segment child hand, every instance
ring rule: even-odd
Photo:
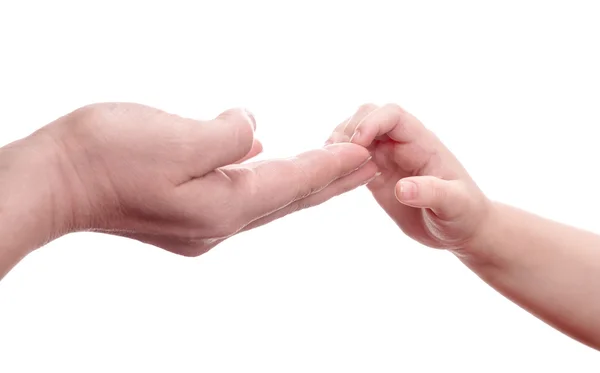
[[[459,162],[434,134],[427,129],[418,119],[397,105],[391,104],[380,107],[370,104],[362,106],[350,119],[341,124],[335,129],[328,142],[351,142],[368,148],[381,174],[367,185],[378,203],[408,236],[429,247],[451,249],[458,253],[468,248],[471,241],[477,238],[492,205]]]

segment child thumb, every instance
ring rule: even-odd
[[[440,217],[449,219],[457,216],[463,211],[468,201],[468,193],[463,184],[458,181],[452,181],[445,180],[432,176],[416,176],[401,179],[396,185],[395,190],[395,195],[399,202],[412,207],[419,208],[426,208],[430,209]]]

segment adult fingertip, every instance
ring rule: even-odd
[[[341,160],[342,163],[355,167],[360,167],[362,166],[372,159],[372,154],[365,148],[361,146],[355,144],[347,143],[338,143],[325,146],[325,149],[331,153],[335,157]]]
[[[244,108],[233,108],[225,111],[218,115],[217,118],[218,119],[237,123],[242,122],[248,123],[253,130],[256,130],[256,121],[254,116],[248,109]]]
[[[263,148],[262,144],[258,139],[254,139],[254,141],[250,150],[242,159],[237,162],[238,163],[242,163],[257,156],[263,152]]]
[[[264,147],[262,143],[259,139],[255,138],[254,137],[253,149],[256,149],[258,152],[259,153],[263,152],[264,148]]]
[[[326,144],[324,148],[329,151],[335,154],[343,153],[347,152],[359,154],[363,155],[365,158],[370,157],[370,152],[364,147],[353,143],[345,142],[338,142],[340,143]]]
[[[372,175],[364,184],[368,186],[372,184],[378,179],[381,174],[380,170],[379,172],[376,165],[374,171],[374,172]]]
[[[249,110],[245,108],[243,108],[243,111],[247,118],[250,122],[252,126],[253,129],[256,130],[256,120],[254,114]]]
[[[255,144],[255,135],[251,119],[246,113],[245,109],[235,108],[224,111],[213,120],[204,122],[194,127],[194,136],[189,140],[194,142],[194,147],[201,152],[202,162],[198,162],[196,157],[191,158],[195,169],[193,176],[198,177],[217,168],[236,163],[248,155]]]

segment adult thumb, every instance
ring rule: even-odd
[[[460,215],[467,205],[468,201],[468,192],[462,183],[458,181],[450,180],[450,181],[431,176],[415,176],[401,179],[396,185],[395,190],[395,195],[399,202],[412,207],[419,208],[426,208],[430,209],[440,217],[450,219]]]
[[[213,120],[204,122],[199,125],[195,134],[195,143],[203,159],[198,161],[198,172],[200,176],[212,171],[217,168],[232,164],[238,162],[249,154],[253,147],[256,124],[253,116],[246,109],[231,109],[222,113]]]

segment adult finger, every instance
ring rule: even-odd
[[[261,153],[262,153],[263,149],[262,143],[257,139],[254,139],[251,149],[244,157],[236,162],[234,163],[239,164],[240,164],[249,160],[255,157]]]
[[[244,158],[251,151],[254,141],[254,130],[256,125],[252,115],[244,109],[231,109],[224,112],[213,120],[200,123],[192,132],[192,142],[201,156],[201,159],[194,160],[196,165],[195,170],[195,177],[200,177],[220,167],[235,163]]]
[[[237,193],[233,198],[236,202],[243,220],[250,222],[282,208],[295,201],[305,198],[322,190],[336,180],[351,173],[367,163],[370,158],[370,153],[364,148],[353,144],[346,143],[329,145],[321,149],[309,151],[290,159],[266,161],[247,165],[247,172],[240,173],[232,169],[223,169],[222,172],[229,173],[232,180],[236,182],[235,177],[242,175]]]
[[[377,172],[377,167],[372,161],[368,161],[367,163],[356,171],[333,182],[322,190],[305,198],[297,200],[271,213],[252,222],[242,229],[246,231],[266,224],[290,214],[308,208],[317,206],[337,196],[355,189],[366,184],[376,176]]]

